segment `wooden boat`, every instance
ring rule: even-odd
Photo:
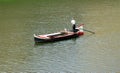
[[[73,31],[66,30],[59,32],[49,34],[39,35],[35,35],[34,33],[34,39],[35,43],[46,42],[51,42],[58,41],[65,40],[78,37],[84,34],[83,28],[83,24],[80,25],[80,26],[76,28],[77,32],[73,32]]]

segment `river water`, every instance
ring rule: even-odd
[[[120,72],[120,37],[119,39],[120,33],[120,0],[23,0],[19,1],[15,0],[0,0],[0,72],[40,72],[42,73],[53,72],[57,73],[61,72],[65,73],[74,72],[100,72],[98,73],[105,72]],[[88,32],[85,32],[85,35],[79,38],[56,42],[52,43],[48,43],[42,44],[37,45],[34,43],[33,34],[40,34],[51,33],[56,31],[60,31],[65,28],[70,29],[71,29],[71,26],[70,21],[73,16],[78,24],[83,23],[85,24],[85,28],[87,29],[95,32],[95,34],[92,34]]]

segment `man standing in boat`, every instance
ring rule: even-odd
[[[79,30],[77,29],[76,28],[76,21],[72,18],[71,22],[72,24],[72,30],[73,32],[77,32]]]

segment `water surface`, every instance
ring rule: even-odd
[[[93,0],[89,1],[89,0],[55,0],[47,0],[49,1],[41,0],[33,0],[35,1],[29,0],[24,0],[19,1],[15,0],[0,0],[0,54],[0,71],[3,72],[120,72],[119,67],[120,69],[120,56],[119,58],[120,52],[120,48],[119,50],[120,44],[120,38],[119,40],[120,32],[119,26],[120,20],[119,22],[120,16],[120,1],[118,0],[99,0],[101,1]],[[92,34],[88,32],[85,32],[85,35],[79,38],[75,39],[71,39],[69,40],[52,43],[41,44],[37,45],[34,44],[33,35],[34,33],[39,34],[51,33],[52,32],[59,31],[65,28],[70,29],[71,29],[71,26],[70,21],[72,17],[74,17],[78,24],[83,23],[85,24],[85,28],[91,30],[95,32],[95,34]]]

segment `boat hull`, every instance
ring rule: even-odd
[[[65,40],[73,38],[76,38],[80,36],[80,34],[76,33],[72,34],[59,37],[54,38],[46,39],[35,37],[34,38],[35,43],[39,43],[48,42],[53,42],[58,41]]]
[[[40,35],[35,35],[34,33],[34,39],[35,43],[48,42],[53,42],[58,41],[65,40],[78,37],[84,34],[83,29],[83,24],[80,25],[80,26],[75,29],[78,31],[74,32],[75,31],[69,31],[65,30],[60,32],[48,34]]]

